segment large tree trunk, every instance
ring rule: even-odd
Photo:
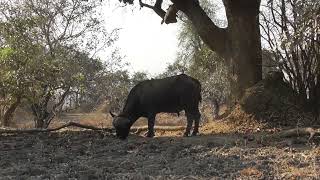
[[[21,97],[17,97],[16,101],[12,103],[9,107],[5,112],[2,120],[2,126],[10,126],[10,124],[13,118],[14,113],[17,108],[21,102]]]
[[[41,128],[45,129],[48,128],[52,120],[53,120],[60,108],[55,108],[53,109],[49,112],[47,109],[47,105],[45,106],[39,106],[38,104],[34,104],[31,106],[34,117],[35,128]]]
[[[48,118],[50,113],[47,110],[47,104],[43,105],[36,104],[32,104],[31,107],[34,117],[34,120],[35,128],[46,128],[46,125],[44,125],[48,123],[45,123],[47,118]]]
[[[231,84],[231,103],[233,104],[237,103],[242,96],[245,89],[252,86],[262,79],[262,56],[260,35],[259,22],[259,12],[260,0],[243,0],[239,1],[235,0],[224,0],[228,22],[228,42],[229,40],[228,52],[225,57],[228,64],[230,76]]]

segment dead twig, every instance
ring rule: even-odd
[[[77,127],[86,129],[97,130],[102,131],[113,132],[113,128],[107,127],[109,128],[101,128],[93,126],[87,125],[82,124],[73,122],[69,122],[65,124],[57,127],[56,128],[38,129],[2,129],[0,130],[0,134],[16,134],[33,133],[42,133],[56,131],[64,128],[71,127]]]
[[[185,126],[156,126],[155,125],[154,130],[170,131],[177,131],[184,130],[185,128]],[[140,127],[132,127],[131,130],[133,132],[136,134],[138,134],[144,131],[147,131],[148,130],[148,126],[144,126]]]

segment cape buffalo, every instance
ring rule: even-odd
[[[122,112],[117,116],[116,116],[110,112],[113,118],[113,125],[116,130],[116,135],[122,139],[126,139],[133,124],[139,117],[144,117],[148,118],[148,131],[146,135],[148,137],[153,137],[154,135],[155,114],[162,112],[177,113],[184,110],[187,118],[187,125],[184,136],[189,136],[194,119],[195,123],[192,135],[196,135],[198,132],[200,118],[200,114],[198,106],[201,101],[201,86],[199,81],[185,74],[178,75],[161,79],[155,79],[143,81],[139,83],[131,89]]]

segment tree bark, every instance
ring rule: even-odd
[[[195,29],[201,38],[208,46],[208,47],[222,57],[225,57],[227,52],[228,47],[228,43],[227,32],[225,28],[220,28],[214,24],[214,23],[210,18],[195,0],[172,0],[172,1],[176,6],[176,7],[184,13],[192,23]]]
[[[317,79],[317,83],[313,91],[314,91],[313,94],[314,97],[313,98],[312,108],[315,116],[316,117],[315,120],[318,121],[320,120],[320,74],[318,74]]]
[[[220,106],[216,98],[212,98],[211,101],[211,103],[214,107],[213,112],[213,116],[214,118],[218,118],[219,116]]]
[[[40,103],[35,103],[31,105],[31,108],[34,116],[35,128],[48,128],[51,122],[59,111],[61,106],[63,105],[65,99],[70,92],[70,87],[67,87],[61,96],[58,102],[57,101],[49,111],[48,104],[53,94],[49,93],[41,100],[40,99]]]
[[[3,117],[2,126],[6,126],[6,127],[10,126],[10,124],[13,118],[14,114],[15,111],[21,102],[21,97],[17,97],[16,101],[10,105],[10,106],[5,112]]]
[[[229,43],[228,49],[229,53],[225,56],[229,69],[231,84],[231,105],[237,103],[243,95],[246,88],[248,88],[252,86],[262,79],[262,56],[260,35],[259,22],[259,12],[260,0],[243,0],[239,1],[229,0],[224,0],[225,7],[228,21],[228,26],[227,30]]]
[[[45,128],[45,121],[48,117],[49,116],[49,112],[47,110],[47,104],[44,105],[34,104],[32,105],[31,106],[31,107],[34,117],[35,128]]]

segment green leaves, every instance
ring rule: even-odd
[[[13,48],[7,47],[3,47],[5,48],[1,48],[0,51],[0,61],[4,61],[10,57],[12,54],[13,56],[14,51]]]
[[[86,92],[86,83],[90,82],[96,79],[97,74],[104,70],[105,68],[99,59],[90,58],[88,54],[94,54],[100,49],[111,46],[117,38],[117,33],[107,34],[102,23],[102,18],[97,11],[101,4],[101,1],[65,0],[58,1],[40,0],[24,0],[20,1],[0,1],[0,8],[1,13],[0,20],[0,95],[4,94],[4,97],[24,96],[30,103],[49,113],[56,110],[47,104],[51,103],[60,106],[65,98],[71,93]],[[65,91],[68,90],[68,95],[64,94]]]

